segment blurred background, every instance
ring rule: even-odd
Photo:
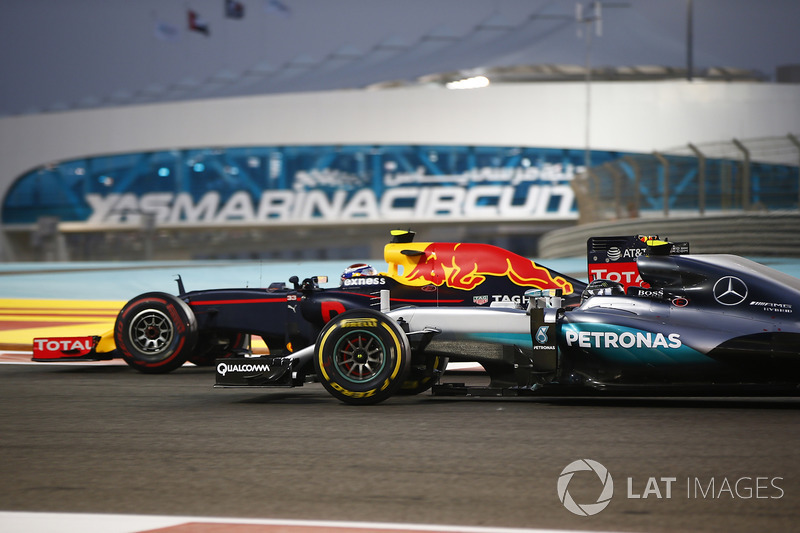
[[[692,252],[727,252],[761,256],[800,257],[800,140],[800,4],[794,0],[632,0],[625,2],[506,0],[333,0],[194,0],[187,2],[152,0],[5,0],[0,6],[0,262],[154,261],[234,259],[321,260],[380,257],[390,229],[413,228],[421,240],[487,242],[533,257],[580,257],[589,235],[651,233],[692,242]]]

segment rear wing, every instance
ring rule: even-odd
[[[640,235],[630,236],[592,237],[587,240],[587,267],[589,282],[600,279],[621,283],[626,291],[630,287],[636,287],[649,288],[648,284],[642,280],[636,262],[637,257],[644,255],[676,255],[689,253],[689,242],[669,242],[666,238],[661,240],[658,236]]]

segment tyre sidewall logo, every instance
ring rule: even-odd
[[[613,480],[611,475],[603,465],[596,461],[589,459],[579,459],[566,466],[560,474],[557,485],[558,498],[567,510],[579,516],[591,516],[597,514],[607,507],[613,496]],[[594,472],[602,483],[602,488],[596,502],[580,504],[574,501],[568,490],[569,484],[575,474],[583,471]]]
[[[732,276],[726,276],[719,279],[715,284],[713,290],[714,299],[721,305],[730,306],[738,305],[745,301],[748,294],[748,289],[746,284],[739,278]]]

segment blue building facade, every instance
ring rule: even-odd
[[[139,224],[142,214],[152,215],[158,225],[248,223],[357,222],[393,219],[440,220],[490,218],[497,220],[577,219],[577,210],[570,184],[574,175],[582,169],[584,151],[517,147],[386,145],[351,145],[343,146],[282,146],[207,148],[113,155],[78,159],[38,168],[18,178],[3,200],[3,224],[31,224],[44,215],[69,222]],[[596,162],[612,160],[620,154],[609,152],[594,152]]]

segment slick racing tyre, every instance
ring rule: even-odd
[[[412,357],[409,374],[397,394],[407,396],[420,394],[430,389],[438,380],[445,370],[448,362],[448,357],[437,356],[421,358]]]
[[[114,329],[114,339],[117,349],[127,364],[143,373],[167,373],[183,365],[193,350],[198,336],[196,319],[188,305],[178,298],[166,293],[153,292],[142,294],[129,301],[118,314]]]
[[[345,403],[360,405],[379,403],[396,393],[406,379],[410,364],[410,346],[404,332],[395,322],[379,312],[368,309],[349,310],[337,316],[326,325],[320,333],[315,348],[314,358],[316,373],[325,388],[335,397]]]
[[[250,336],[244,333],[238,332],[228,333],[211,330],[213,331],[204,331],[200,333],[194,350],[188,358],[188,361],[198,366],[209,366],[213,365],[215,360],[234,356],[244,350],[248,350],[250,343]]]

